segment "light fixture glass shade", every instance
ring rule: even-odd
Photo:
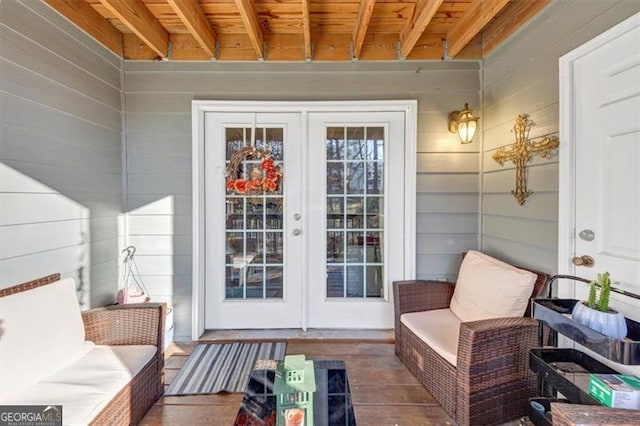
[[[474,119],[469,121],[461,121],[458,123],[457,130],[458,135],[462,144],[471,143],[476,131],[477,123]]]
[[[465,102],[464,110],[457,112],[450,113],[450,131],[455,131],[457,134],[462,144],[471,143],[475,134],[479,117],[475,116],[469,108],[468,104]]]

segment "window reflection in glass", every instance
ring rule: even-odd
[[[278,192],[247,196],[230,193],[226,194],[225,219],[225,236],[226,240],[225,257],[225,295],[227,299],[282,299],[284,291],[283,271],[284,261],[283,206],[284,208],[283,187],[282,181]],[[257,127],[255,131],[255,146],[270,153],[277,163],[283,161],[284,139],[283,128]],[[227,165],[235,152],[252,143],[252,127],[234,127],[225,129],[225,141]],[[260,167],[260,160],[246,159],[241,166],[241,176],[246,179],[253,168]]]
[[[344,128],[340,127],[327,127],[326,152],[326,156],[328,160],[342,160],[344,157],[344,147],[345,141],[344,139],[345,135]]]
[[[326,159],[327,181],[326,218],[327,232],[326,236],[327,264],[326,293],[328,297],[351,298],[384,297],[383,237],[384,233],[383,209],[384,201],[384,185],[385,127],[344,126],[346,127],[327,127],[326,132]]]

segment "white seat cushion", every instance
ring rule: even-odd
[[[154,356],[157,348],[150,345],[137,345],[135,346],[96,346],[88,353],[74,363],[8,399],[5,404],[18,405],[22,404],[53,405],[61,404],[63,408],[63,421],[65,425],[87,425],[111,401],[120,390],[128,384],[131,380]]]
[[[450,305],[450,309],[464,322],[503,317],[519,317],[523,316],[529,303],[529,299],[532,294],[537,275],[529,271],[523,270],[476,251],[468,251],[462,263]]]
[[[0,341],[0,364],[2,371],[0,378],[0,402],[19,392],[77,360],[91,349],[92,345],[85,342],[85,332],[73,279],[67,278],[50,284],[0,298],[0,315],[2,334]]]
[[[457,367],[457,356],[460,325],[462,321],[448,308],[435,310],[409,313],[402,314],[400,319],[403,324],[437,353],[452,365]]]

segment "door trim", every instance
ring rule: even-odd
[[[416,150],[417,100],[365,101],[333,101],[293,102],[245,101],[211,101],[193,100],[192,105],[192,211],[193,236],[192,267],[193,276],[192,283],[192,339],[197,340],[205,331],[205,225],[204,132],[205,112],[299,112],[302,116],[302,130],[304,137],[308,139],[307,116],[309,112],[374,112],[401,111],[405,113],[405,173],[404,180],[405,194],[410,194],[404,197],[404,245],[405,249],[404,268],[404,279],[411,279],[415,278],[416,204]],[[307,312],[303,307],[303,316]]]
[[[559,92],[560,110],[559,181],[558,224],[558,274],[564,274],[575,275],[575,267],[571,262],[575,246],[575,203],[576,199],[575,180],[575,133],[575,113],[576,109],[574,91],[574,62],[584,56],[639,26],[640,22],[640,14],[636,14],[561,57],[559,61],[560,93]],[[558,286],[558,296],[571,298],[575,297],[575,284],[571,286]]]

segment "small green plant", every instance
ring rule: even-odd
[[[604,312],[608,312],[611,286],[610,273],[608,272],[603,273],[599,273],[596,280],[590,282],[590,290],[587,305],[590,308]],[[597,294],[597,287],[600,287],[599,301],[596,304]]]
[[[591,281],[590,284],[590,289],[587,304],[588,307],[594,309],[594,308],[596,304],[596,288],[595,281]]]

